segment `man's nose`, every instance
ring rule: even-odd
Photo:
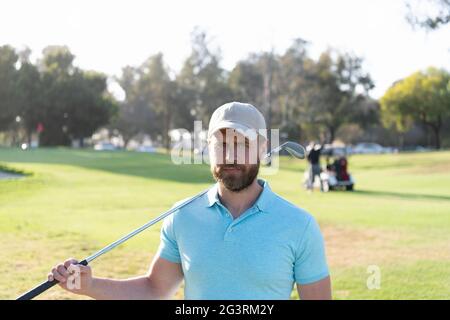
[[[240,148],[239,149],[237,144],[234,144],[233,147],[227,147],[226,149],[225,160],[226,164],[245,164],[246,160],[245,161],[246,158],[245,149]]]
[[[237,151],[235,146],[234,145],[232,146],[227,146],[225,149],[225,158],[226,164],[237,164]]]

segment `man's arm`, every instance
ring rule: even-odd
[[[93,277],[90,266],[79,266],[81,280],[79,289],[68,289],[66,283],[69,276],[67,269],[71,264],[76,264],[77,260],[69,259],[63,264],[56,266],[49,275],[49,280],[56,279],[60,282],[60,286],[66,290],[78,294],[86,295],[96,299],[120,300],[125,299],[167,299],[171,298],[178,288],[183,279],[183,274],[181,264],[171,262],[163,258],[156,256],[151,265],[147,275],[123,280],[106,279]]]
[[[299,296],[301,300],[332,300],[331,287],[331,283],[329,275],[328,277],[313,283],[302,285],[297,283],[297,289]]]

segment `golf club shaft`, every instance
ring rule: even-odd
[[[89,263],[98,257],[108,252],[124,242],[138,234],[171,214],[181,208],[185,206],[209,191],[209,189],[206,189],[193,197],[178,205],[174,207],[152,220],[151,220],[142,226],[136,229],[125,236],[112,243],[95,253],[85,259]]]
[[[83,265],[87,265],[92,261],[104,254],[110,251],[124,242],[138,234],[171,214],[181,208],[190,203],[204,194],[210,190],[206,189],[195,196],[178,205],[174,207],[142,226],[134,230],[128,234],[114,242],[105,247],[88,257],[81,261],[79,264]],[[48,281],[44,282],[27,292],[17,298],[17,300],[28,300],[32,299],[57,284],[59,282],[55,279],[52,281]]]

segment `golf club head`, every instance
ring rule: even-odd
[[[297,143],[291,141],[287,141],[289,142],[286,142],[281,145],[283,151],[284,150],[285,150],[290,154],[295,157],[299,159],[304,159],[306,156],[306,152],[305,148],[301,145]]]
[[[301,145],[297,143],[290,141],[288,141],[273,149],[262,158],[263,162],[267,162],[270,161],[270,157],[274,154],[278,153],[283,150],[287,151],[289,154],[296,158],[300,159],[304,159],[306,156],[306,152],[305,148]]]

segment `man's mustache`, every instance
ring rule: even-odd
[[[222,164],[217,166],[220,172],[221,171],[225,169],[237,169],[243,171],[245,170],[245,166],[244,165],[236,164]]]

